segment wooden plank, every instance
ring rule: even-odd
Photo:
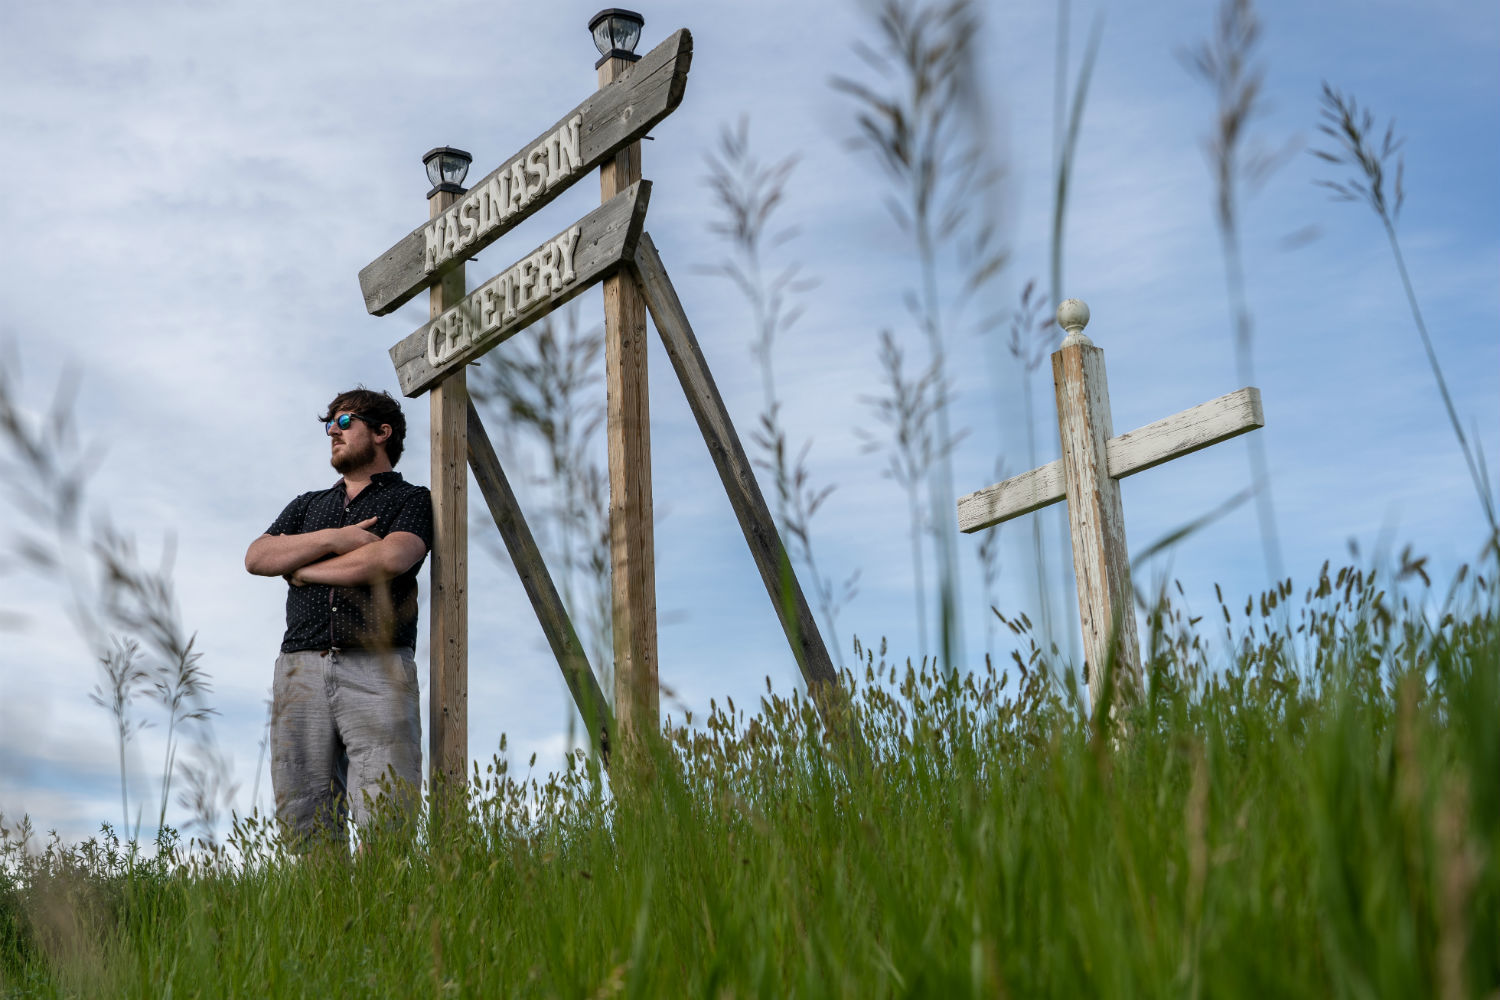
[[[412,398],[431,388],[449,373],[460,369],[628,262],[643,227],[651,182],[640,181],[504,270],[458,302],[454,302],[389,350],[404,394]]]
[[[812,697],[826,714],[837,697],[837,676],[815,620],[795,575],[746,455],[681,304],[648,233],[641,235],[633,261],[649,311],[661,336],[750,549],[772,603]]]
[[[1121,479],[1264,426],[1261,398],[1258,388],[1248,386],[1124,434],[1110,438],[1106,446],[1110,477]],[[959,530],[967,533],[981,530],[1058,502],[1066,497],[1060,460],[959,498],[958,505]]]
[[[1109,474],[1116,479],[1124,478],[1264,426],[1264,418],[1259,390],[1254,387],[1246,387],[1111,439],[1108,443]]]
[[[511,159],[479,181],[441,214],[413,231],[360,271],[359,278],[368,312],[384,316],[488,246],[550,202],[567,187],[641,137],[680,105],[692,56],[692,37],[686,29],[677,32],[633,64],[610,85],[591,95]]]
[[[605,697],[499,461],[472,400],[467,407],[467,445],[469,465],[581,715],[595,750],[607,763],[614,723]]]
[[[430,672],[429,695],[430,762],[432,777],[447,779],[450,789],[461,790],[467,781],[467,510],[466,413],[468,402],[465,371],[461,367],[433,389],[430,398],[431,497],[433,506],[434,536],[430,562]],[[430,292],[430,311],[435,317],[464,297],[465,272],[462,268],[450,271]],[[431,199],[431,213],[440,214],[456,196],[441,192]]]
[[[967,533],[978,531],[1034,511],[1064,499],[1066,494],[1061,460],[1057,460],[994,485],[959,498],[957,505],[959,531]]]
[[[654,515],[652,490],[646,326],[646,309],[633,274],[627,267],[610,274],[603,282],[607,406],[606,428],[610,499],[612,611],[615,705],[622,738],[659,732],[659,694],[654,549]],[[641,180],[641,144],[634,141],[600,166],[601,200],[607,203]],[[598,81],[602,91],[633,74],[633,62],[613,57],[598,64]]]
[[[1129,567],[1119,483],[1108,472],[1106,444],[1112,432],[1103,350],[1085,342],[1065,345],[1052,355],[1064,476],[1089,688],[1094,711],[1106,710],[1102,670],[1112,652],[1115,658],[1114,685],[1117,691],[1140,691],[1139,646],[1129,578]]]

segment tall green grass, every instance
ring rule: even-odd
[[[240,822],[229,848],[190,851],[165,840],[150,858],[105,835],[79,847],[22,845],[17,830],[7,831],[0,901],[0,992],[15,996],[1198,996],[1479,996],[1500,986],[1500,679],[1500,623],[1494,581],[1470,573],[1444,597],[1424,588],[1420,561],[1400,572],[1326,571],[1299,596],[1288,585],[1202,618],[1164,602],[1152,612],[1146,637],[1149,691],[1114,731],[1095,726],[1034,643],[1027,620],[1006,621],[1024,652],[961,680],[935,666],[898,665],[871,648],[845,677],[853,738],[830,739],[807,700],[766,695],[754,715],[729,702],[691,729],[673,724],[642,770],[606,781],[583,760],[547,779],[512,774],[502,761],[474,777],[464,818],[369,836],[359,851],[289,858],[259,820]]]

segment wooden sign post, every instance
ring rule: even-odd
[[[639,139],[680,104],[692,53],[691,35],[682,29],[637,61],[609,58],[599,63],[599,90],[517,154],[466,191],[434,197],[428,220],[359,272],[367,309],[376,316],[388,313],[431,286],[431,319],[389,350],[402,391],[408,398],[431,393],[435,534],[432,564],[431,758],[434,774],[461,783],[467,774],[466,458],[596,748],[607,761],[616,721],[465,387],[465,367],[594,284],[604,285],[616,679],[619,729],[635,737],[656,730],[659,719],[649,432],[645,345],[646,309],[650,310],[814,702],[825,712],[837,694],[837,678],[815,620],[794,575],[768,507],[671,282],[644,225],[652,185],[640,177]],[[601,206],[465,294],[464,263],[595,167],[601,168]]]
[[[646,310],[634,275],[626,268],[604,279],[607,455],[608,459],[615,709],[622,735],[657,731],[659,724],[659,696],[654,558],[654,536],[646,340]],[[637,139],[600,166],[601,200],[606,202],[642,178],[641,143]],[[634,66],[635,60],[607,54],[597,66],[599,88],[607,88]]]
[[[1113,435],[1103,352],[1082,333],[1090,318],[1086,304],[1070,298],[1059,305],[1057,320],[1068,333],[1060,349],[1051,356],[1056,394],[1062,458],[1056,461],[958,499],[958,528],[969,534],[1067,499],[1089,690],[1096,713],[1103,701],[1103,667],[1113,657],[1116,689],[1138,694],[1142,686],[1139,649],[1129,575],[1129,563],[1118,480],[1265,425],[1258,388],[1247,387],[1120,436]]]
[[[430,606],[429,757],[433,771],[461,784],[467,778],[467,512],[466,413],[468,402],[465,371],[460,366],[430,392],[430,456],[434,538],[430,561]],[[430,315],[436,318],[465,297],[465,269],[461,266],[448,270],[430,290]],[[439,189],[429,199],[430,217],[439,218],[459,196]]]

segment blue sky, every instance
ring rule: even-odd
[[[24,401],[43,410],[63,369],[80,372],[79,424],[104,455],[91,483],[92,502],[134,533],[149,562],[171,535],[179,603],[215,683],[216,735],[233,762],[240,811],[249,808],[283,597],[279,584],[244,574],[242,552],[293,495],[333,481],[313,417],[336,391],[356,382],[396,388],[386,350],[427,318],[422,301],[379,320],[364,312],[356,272],[427,215],[421,153],[443,143],[470,149],[481,177],[594,89],[588,6],[468,3],[57,3],[8,3],[0,13],[0,129],[12,154],[0,162],[1,334],[24,364]],[[1407,137],[1402,244],[1460,415],[1479,432],[1493,477],[1500,424],[1500,196],[1500,9],[1488,2],[1397,2],[1261,3],[1268,112],[1255,126],[1266,142],[1301,148],[1245,207],[1243,240],[1274,495],[1287,571],[1301,584],[1325,561],[1413,544],[1443,581],[1481,545],[1483,522],[1375,217],[1365,206],[1332,203],[1312,182],[1330,171],[1310,156],[1322,80],[1350,92]],[[645,146],[645,175],[655,183],[648,223],[743,436],[761,407],[748,312],[726,282],[700,272],[725,252],[706,227],[714,214],[703,162],[723,127],[746,115],[760,157],[798,156],[782,218],[799,229],[774,259],[797,260],[820,283],[775,356],[786,421],[818,479],[838,486],[813,526],[819,559],[835,577],[861,570],[860,593],[840,617],[840,646],[887,636],[895,655],[918,655],[904,496],[862,449],[857,429],[876,430],[861,397],[878,391],[877,332],[889,326],[916,358],[922,343],[901,302],[916,275],[913,255],[883,205],[887,189],[868,156],[849,149],[853,107],[827,84],[838,73],[870,80],[850,44],[873,33],[858,3],[763,3],[728,16],[697,3],[661,3],[647,9],[642,52],[681,26],[694,32],[695,53],[685,101]],[[1089,302],[1092,340],[1105,349],[1117,433],[1237,389],[1209,174],[1198,144],[1211,125],[1211,100],[1176,55],[1211,29],[1213,3],[1113,6],[1073,3],[1072,70],[1096,15],[1104,31],[1081,131],[1067,224],[1064,293]],[[664,353],[652,343],[651,374],[661,678],[674,716],[727,695],[750,706],[766,681],[789,691],[796,671]],[[62,592],[15,567],[0,579],[0,609],[24,619],[0,638],[0,812],[80,837],[118,814],[118,778],[108,715],[87,700],[98,670],[66,619]],[[981,60],[990,150],[1005,172],[997,195],[973,207],[999,225],[1013,261],[978,311],[1009,310],[1028,278],[1047,279],[1056,4],[1026,2],[986,8]],[[514,762],[556,766],[568,740],[569,699],[518,581],[476,546],[471,571],[470,755],[487,761],[506,732]],[[953,455],[956,494],[1028,467],[1019,374],[997,341],[953,330],[954,424],[969,431]],[[1247,483],[1246,444],[1237,440],[1131,478],[1122,489],[1132,551],[1222,503]],[[1240,599],[1266,585],[1254,512],[1247,504],[1199,532],[1140,571],[1181,579],[1195,612],[1211,609],[1214,582]],[[469,266],[475,285],[598,203],[585,181]],[[999,605],[1038,616],[1029,522],[1003,528]],[[986,611],[971,536],[959,537],[969,658],[984,652]],[[162,747],[158,728],[131,747],[132,789],[150,802]],[[1035,384],[1039,462],[1057,457],[1051,389],[1044,369]],[[426,403],[415,401],[405,474],[427,481]],[[1058,580],[1060,516],[1057,507],[1042,522]],[[579,298],[583,323],[602,315],[596,292]],[[1060,643],[1077,629],[1070,607],[1057,613]]]

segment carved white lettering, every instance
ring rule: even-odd
[[[576,115],[555,135],[559,142],[559,174],[564,177],[571,175],[583,165],[580,149],[580,131],[582,115]]]
[[[460,213],[461,231],[461,245],[465,247],[473,243],[477,235],[479,221],[478,214],[481,200],[478,195],[472,194],[463,200]]]
[[[518,269],[518,273],[516,277],[517,291],[517,310],[523,313],[530,310],[536,303],[537,299],[536,281],[538,268],[537,263],[538,254],[533,254],[522,261]]]
[[[483,190],[484,197],[480,223],[480,234],[486,234],[499,225],[505,214],[505,200],[503,184],[506,175],[498,174],[489,179]]]
[[[503,312],[500,318],[501,326],[511,324],[517,316],[514,300],[514,268],[503,273],[498,280],[498,294],[503,305]]]
[[[561,171],[560,158],[560,132],[547,138],[546,142],[547,164],[546,187],[550,189],[561,181],[564,176]]]
[[[455,220],[449,212],[440,217],[443,223],[442,252],[439,258],[440,262],[456,255],[459,250],[459,230]]]
[[[536,282],[538,297],[545,297],[561,289],[557,264],[558,253],[554,243],[548,243],[537,256],[538,264],[538,270]]]
[[[496,282],[492,280],[484,285],[478,292],[477,296],[480,302],[479,318],[478,322],[481,330],[489,329],[495,322],[498,308]]]
[[[432,320],[428,329],[426,351],[428,364],[436,370],[450,363],[454,358],[502,334],[578,280],[575,260],[582,226],[574,225],[539,249],[486,282],[461,302]],[[484,199],[477,196],[465,208],[466,215],[482,211]]]
[[[509,174],[509,188],[507,204],[509,208],[509,214],[523,209],[530,200],[526,193],[526,179],[523,161],[519,159],[512,163]]]
[[[528,202],[534,199],[536,195],[542,191],[545,185],[547,177],[547,148],[545,142],[533,148],[527,155],[525,172],[528,179],[527,183],[526,198]]]
[[[574,258],[577,245],[581,232],[581,227],[575,225],[555,241],[560,259],[560,285],[564,286],[573,282],[577,277],[574,267]]]
[[[424,272],[430,272],[436,268],[441,247],[441,231],[440,220],[436,220],[428,225],[424,231]]]

